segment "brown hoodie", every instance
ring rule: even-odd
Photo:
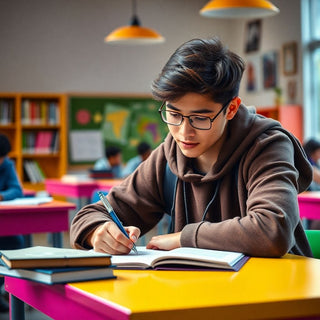
[[[299,216],[297,194],[307,188],[312,180],[312,169],[299,142],[292,135],[282,128],[279,122],[251,113],[245,106],[241,105],[236,115],[228,124],[228,136],[222,148],[217,161],[208,173],[204,175],[195,171],[192,165],[192,160],[183,155],[170,134],[160,146],[152,152],[151,156],[139,166],[135,172],[110,191],[107,197],[125,226],[133,225],[139,227],[143,234],[155,226],[163,216],[165,205],[163,187],[163,179],[167,161],[171,170],[178,178],[175,203],[174,232],[182,231],[181,246],[207,248],[221,250],[238,251],[253,256],[278,257],[288,252],[301,255],[312,256]],[[110,219],[101,202],[85,206],[76,214],[71,226],[71,245],[77,248],[87,248],[85,241],[88,234],[98,225]]]

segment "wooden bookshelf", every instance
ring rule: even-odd
[[[67,113],[66,100],[66,96],[61,94],[39,93],[0,93],[0,132],[6,134],[9,138],[12,148],[9,157],[15,162],[18,175],[22,182],[23,187],[38,190],[44,189],[44,183],[39,181],[44,178],[59,178],[66,173],[67,165],[67,128],[66,117]],[[35,164],[38,169],[37,179],[31,179],[26,168],[26,163],[30,163]]]
[[[301,105],[279,105],[281,106],[267,107],[257,107],[257,113],[267,117],[272,118],[279,121],[284,128],[290,132],[302,143],[303,141],[303,111]]]

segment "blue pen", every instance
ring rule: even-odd
[[[98,194],[100,198],[110,215],[112,220],[114,221],[124,235],[129,239],[130,239],[121,222],[117,216],[114,210],[109,202],[105,196],[102,192],[98,192]],[[138,254],[138,252],[134,243],[133,242],[133,246],[132,250],[137,254]]]

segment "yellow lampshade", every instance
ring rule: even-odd
[[[132,0],[132,17],[130,25],[117,28],[107,36],[105,37],[104,41],[108,43],[127,44],[151,44],[164,42],[165,39],[159,34],[155,31],[149,28],[142,27],[139,19],[136,13],[136,0]]]
[[[275,15],[281,11],[269,1],[263,0],[211,0],[200,10],[200,14],[206,17],[221,18],[260,18]]]
[[[110,43],[117,43],[122,44],[120,43],[131,44],[142,44],[159,43],[164,42],[164,38],[158,33],[151,29],[135,25],[127,26],[120,27],[116,29],[107,36],[105,37],[104,41]]]

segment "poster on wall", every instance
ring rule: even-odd
[[[297,43],[295,42],[291,42],[283,45],[282,51],[283,63],[283,71],[284,75],[295,75],[297,72]]]
[[[95,161],[100,158],[104,156],[105,152],[104,151],[102,135],[100,130],[73,130],[69,136],[70,152],[70,156],[71,162],[86,162]]]
[[[263,72],[263,85],[265,89],[273,88],[277,86],[277,80],[278,60],[278,55],[276,51],[274,51],[263,54],[262,58]]]
[[[256,92],[261,90],[261,82],[262,77],[261,72],[261,59],[260,55],[255,55],[248,58],[246,64],[246,88],[247,92]]]
[[[257,51],[260,49],[261,31],[261,20],[255,20],[247,23],[246,28],[245,50],[246,53]]]

